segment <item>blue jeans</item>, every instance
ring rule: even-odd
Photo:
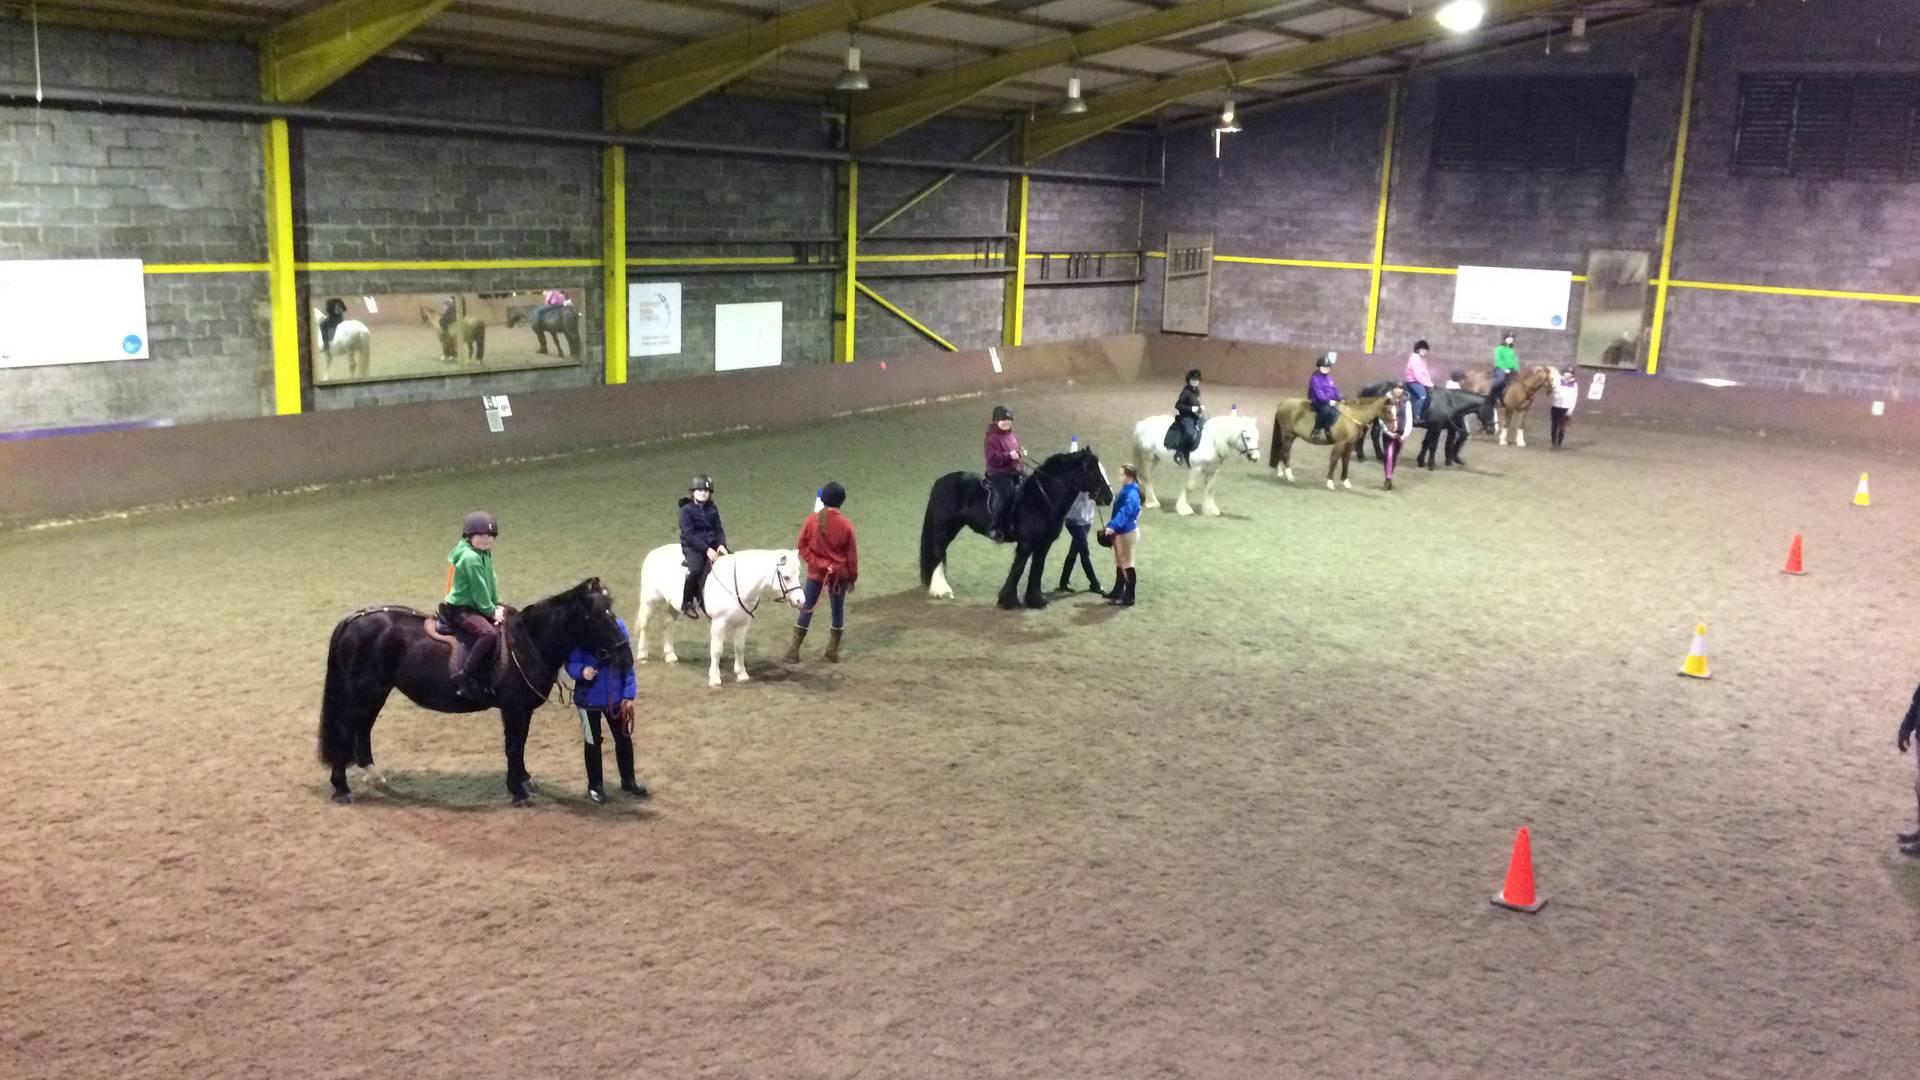
[[[804,589],[802,607],[795,625],[802,630],[808,629],[817,603],[825,586],[823,580],[809,578]],[[831,630],[842,630],[844,626],[844,611],[846,588],[844,584],[837,583],[830,589],[826,589],[830,600],[831,618]]]
[[[1415,420],[1419,421],[1425,419],[1431,389],[1419,383],[1408,383],[1407,388],[1413,400]]]

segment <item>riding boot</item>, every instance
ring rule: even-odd
[[[808,633],[807,629],[796,626],[793,630],[791,640],[787,650],[783,657],[783,662],[789,664],[797,664],[801,662],[800,649]]]
[[[843,632],[841,628],[830,629],[828,645],[823,655],[826,660],[831,663],[838,663],[840,659],[840,648]]]
[[[1125,595],[1126,589],[1127,574],[1126,570],[1116,568],[1116,581],[1114,587],[1109,591],[1103,594],[1103,600],[1112,605],[1117,605],[1121,603]]]
[[[631,739],[615,739],[616,760],[620,778],[620,787],[622,791],[637,798],[646,798],[650,796],[650,791],[637,781],[635,773],[635,754]]]
[[[1124,595],[1119,604],[1124,607],[1134,606],[1136,597],[1137,573],[1136,568],[1128,567],[1125,572],[1125,580]]]
[[[681,606],[682,614],[689,619],[698,619],[700,612],[697,595],[701,581],[690,568],[683,590],[683,597]]]
[[[585,767],[588,784],[588,798],[595,803],[603,803],[605,799],[603,787],[603,768],[601,746],[596,742],[583,745]]]

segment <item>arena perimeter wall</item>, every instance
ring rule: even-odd
[[[1627,372],[1607,372],[1603,397],[1596,401],[1585,396],[1595,371],[1582,369],[1578,420],[1636,424],[1702,435],[1733,433],[1871,448],[1878,452],[1920,452],[1920,404],[1887,399],[1884,416],[1871,416],[1871,401],[1858,398],[1753,387],[1716,387],[1693,381]],[[1188,368],[1201,368],[1209,384],[1273,388],[1277,393],[1263,402],[1238,402],[1243,412],[1271,409],[1280,396],[1304,397],[1307,381],[1322,350],[1156,334],[1146,339],[1144,378],[1177,383]],[[1371,356],[1340,353],[1336,373],[1342,390],[1351,395],[1372,382],[1402,377],[1406,355],[1382,351]],[[1443,382],[1455,365],[1436,355],[1429,360],[1435,378]],[[1539,415],[1530,426],[1546,430],[1546,401],[1534,405]]]
[[[0,443],[0,526],[17,527],[28,523],[256,494],[489,462],[529,458],[746,428],[778,428],[832,421],[853,412],[997,390],[1012,385],[1136,376],[1142,361],[1142,338],[1122,336],[999,350],[1001,373],[986,350],[892,358],[886,362],[793,367],[622,385],[540,391],[513,395],[504,433],[490,433],[479,397],[195,424],[179,427],[63,435]]]

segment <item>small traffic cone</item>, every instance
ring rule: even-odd
[[[1806,573],[1803,567],[1803,559],[1802,538],[1800,534],[1793,534],[1789,552],[1782,573],[1799,576]]]
[[[1078,452],[1079,448],[1079,441],[1076,434],[1070,438],[1070,448],[1069,452]]]
[[[1706,627],[1698,623],[1688,655],[1679,672],[1680,675],[1704,680],[1710,678],[1705,648]]]
[[[1868,473],[1862,472],[1853,501],[1854,506],[1866,507],[1870,505],[1868,478]]]
[[[1523,826],[1518,829],[1504,886],[1500,893],[1491,900],[1493,904],[1507,909],[1531,914],[1539,911],[1546,903],[1546,899],[1536,897],[1530,851],[1530,835],[1527,827]]]

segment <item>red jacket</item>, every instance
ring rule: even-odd
[[[808,516],[804,523],[796,546],[808,566],[810,580],[827,581],[831,579],[842,585],[853,585],[857,579],[857,545],[855,531],[849,520],[837,509],[829,508]]]

